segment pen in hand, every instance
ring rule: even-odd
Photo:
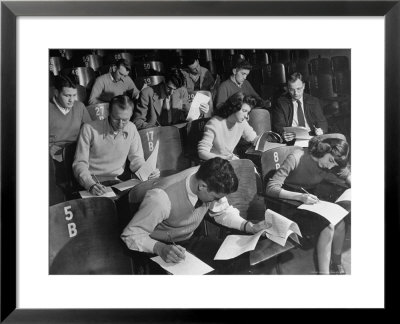
[[[177,255],[181,260],[185,259],[184,250],[182,252],[183,247],[182,249],[181,247],[176,245],[169,232],[167,234],[170,241],[173,245],[173,246],[177,248],[181,255]]]
[[[308,195],[315,198],[317,201],[318,203],[319,201],[318,197],[315,196],[311,194],[306,190],[302,187],[301,186],[301,190],[307,194]]]

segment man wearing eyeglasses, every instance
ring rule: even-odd
[[[184,78],[179,69],[172,69],[165,77],[165,81],[157,85],[145,88],[140,93],[139,100],[134,112],[133,121],[138,130],[158,126],[163,126],[176,124],[185,120],[185,117],[190,107],[189,102],[188,90],[183,86],[184,82]],[[208,103],[199,108],[203,113],[207,113],[209,109]]]
[[[97,78],[93,86],[90,96],[89,101],[89,105],[100,103],[109,102],[114,96],[123,95],[127,95],[133,98],[137,98],[139,94],[139,91],[133,81],[129,75],[131,68],[127,60],[121,59],[112,65],[110,73],[105,74]]]
[[[305,85],[302,74],[295,72],[287,80],[288,93],[278,98],[276,106],[272,112],[272,127],[274,131],[282,135],[286,143],[293,144],[296,138],[296,134],[292,132],[285,132],[283,127],[302,127],[307,129],[311,136],[326,134],[328,131],[328,123],[324,115],[318,98],[316,98],[304,93]]]
[[[93,195],[101,195],[106,193],[104,184],[110,185],[120,182],[119,178],[124,172],[125,164],[129,159],[129,168],[132,173],[136,172],[145,162],[143,152],[140,136],[134,124],[130,121],[133,111],[134,104],[128,96],[121,95],[113,98],[110,103],[109,108],[109,118],[102,120],[96,120],[83,125],[78,141],[75,157],[73,164],[73,171],[76,178],[81,185]],[[160,173],[157,168],[149,177],[149,179],[158,177]]]

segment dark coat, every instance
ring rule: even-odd
[[[283,127],[288,127],[292,126],[293,117],[294,111],[292,100],[289,96],[281,96],[277,101],[277,103],[272,112],[272,129],[280,134],[284,133],[283,132]],[[322,111],[320,103],[318,98],[313,97],[307,94],[303,94],[303,100],[305,117],[309,126],[312,129],[314,125],[317,128],[321,128],[325,134],[328,132],[328,124],[326,119]]]

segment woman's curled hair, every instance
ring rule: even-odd
[[[252,110],[256,106],[257,102],[257,101],[254,97],[247,95],[245,95],[241,92],[237,92],[228,98],[221,106],[217,111],[215,114],[216,115],[225,119],[227,118],[238,111],[242,108],[243,104],[248,104]]]
[[[308,149],[309,153],[313,156],[317,158],[322,158],[326,153],[331,153],[339,167],[344,167],[348,164],[349,150],[349,145],[346,140],[344,136],[340,134],[329,134],[325,135],[316,136],[310,139]]]

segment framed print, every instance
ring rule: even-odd
[[[385,264],[396,252],[392,239],[398,235],[398,220],[399,206],[398,182],[400,78],[400,5],[398,1],[253,1],[178,1],[66,2],[4,1],[1,6],[2,26],[1,45],[1,154],[2,162],[1,185],[1,320],[7,323],[28,322],[120,322],[207,322],[226,321],[222,309],[231,308],[230,322],[235,322],[236,308],[389,308],[393,302],[384,294],[393,289],[383,284],[395,279],[390,267]],[[213,276],[174,278],[139,276],[49,276],[47,255],[48,241],[48,199],[45,173],[47,161],[38,159],[44,147],[37,142],[47,136],[47,116],[41,108],[47,104],[48,56],[44,57],[50,48],[167,49],[186,48],[273,48],[320,48],[351,49],[352,87],[352,131],[352,156],[356,202],[353,211],[353,227],[357,227],[352,258],[355,262],[351,275],[332,279],[315,276],[274,276],[273,282],[264,276],[230,278]],[[337,293],[340,287],[350,287],[338,301],[327,293],[324,301],[312,301],[308,291],[318,292],[325,285]],[[368,292],[358,298],[367,277],[371,278]],[[304,293],[296,299],[287,297],[290,290]],[[215,309],[212,319],[200,309]]]

